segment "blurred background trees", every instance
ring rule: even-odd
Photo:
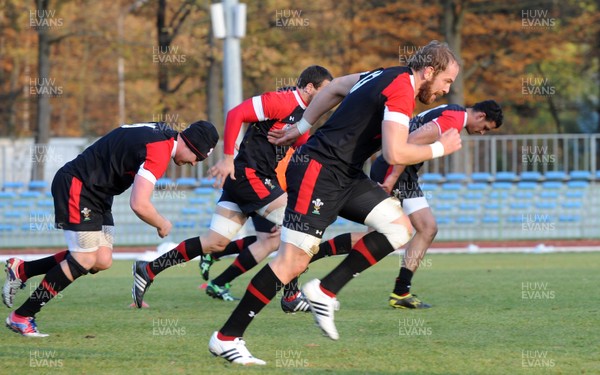
[[[324,0],[302,4],[289,0],[247,1],[247,35],[242,41],[243,86],[244,98],[292,84],[303,68],[312,64],[320,64],[340,75],[386,66],[404,64],[411,55],[432,39],[448,41],[462,61],[461,76],[450,95],[440,101],[470,104],[491,97],[502,103],[506,114],[504,133],[600,133],[600,9],[594,0],[532,1],[527,0],[495,2],[474,0],[404,1]],[[99,136],[124,122],[165,121],[178,130],[196,119],[208,118],[221,129],[223,124],[221,81],[222,41],[212,39],[209,0],[125,0],[118,1],[54,0],[0,0],[0,137],[34,136],[39,143],[52,136]]]

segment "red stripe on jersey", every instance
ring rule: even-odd
[[[52,294],[52,296],[56,296],[58,294],[50,284],[44,279],[42,282],[42,286]]]
[[[236,258],[233,263],[232,265],[236,267],[242,271],[244,274],[247,271],[241,264],[238,259],[239,258]]]
[[[69,223],[76,224],[80,224],[81,222],[79,204],[80,206],[80,195],[82,188],[82,182],[74,176],[71,181],[71,186],[70,186],[68,206],[69,206]]]
[[[254,169],[249,168],[245,168],[245,173],[252,188],[259,198],[262,199],[269,195],[269,190],[264,184],[261,179],[258,178]]]
[[[384,177],[382,182],[386,180],[388,176],[392,173],[393,169],[393,166],[391,165],[389,165],[387,169]]]
[[[267,304],[271,301],[259,291],[259,290],[254,287],[252,283],[251,282],[248,286],[247,291],[254,295],[257,298],[266,305]]]
[[[174,139],[170,139],[151,143],[146,144],[146,156],[144,164],[144,168],[153,174],[158,180],[166,172],[171,156],[172,150],[174,146]]]
[[[334,239],[333,238],[328,241],[330,245],[332,253],[332,255],[336,255],[337,253],[337,251]]]
[[[438,118],[434,120],[438,125],[441,133],[453,128],[460,132],[463,128],[465,121],[466,111],[448,110],[444,110]]]
[[[366,246],[361,238],[356,244],[353,249],[357,251],[371,264],[369,265],[373,265],[377,262],[369,250]]]
[[[298,196],[294,210],[302,214],[307,214],[316,182],[320,172],[322,165],[318,162],[314,160],[311,160],[303,177],[299,191]]]
[[[389,111],[401,113],[411,118],[415,105],[415,91],[412,86],[411,81],[411,75],[406,72],[397,76],[382,92],[382,93],[387,99],[385,104]]]

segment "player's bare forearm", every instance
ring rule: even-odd
[[[314,124],[321,116],[339,104],[360,78],[360,74],[352,74],[336,78],[330,83],[318,92],[314,99],[311,102],[304,113],[303,118],[307,120],[310,124]]]
[[[130,199],[130,206],[132,210],[141,220],[157,229],[159,232],[170,231],[171,224],[168,220],[158,213],[151,201],[151,196],[154,189],[154,184],[138,174],[135,178]]]

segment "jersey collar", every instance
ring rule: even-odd
[[[294,90],[292,91],[299,105],[302,109],[306,109],[306,104],[300,95],[299,96],[298,90]]]

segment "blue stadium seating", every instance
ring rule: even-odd
[[[513,198],[520,200],[532,200],[534,197],[534,193],[530,191],[517,191],[513,194]]]
[[[201,186],[211,186],[215,183],[216,179],[214,178],[202,178],[200,181]]]
[[[8,200],[13,199],[16,197],[15,193],[12,192],[0,191],[0,199],[6,199]]]
[[[508,172],[502,171],[496,173],[495,178],[496,181],[504,181],[513,182],[518,180],[517,175],[513,172]]]
[[[571,189],[583,189],[588,187],[589,183],[586,181],[578,180],[574,180],[576,181],[568,181],[567,183],[567,187]]]
[[[444,179],[442,175],[438,173],[425,173],[420,177],[421,181],[426,182],[436,183],[440,183],[444,181]]]
[[[33,180],[29,182],[28,187],[29,190],[45,190],[47,187],[47,182],[42,180]]]
[[[450,224],[452,220],[448,217],[442,216],[436,216],[436,222],[439,226],[440,225]]]
[[[458,198],[458,194],[453,192],[440,192],[435,195],[436,198],[440,200],[451,201],[456,201]]]
[[[453,209],[454,207],[455,206],[451,204],[447,204],[439,203],[434,206],[434,210],[437,211],[449,211]]]
[[[524,171],[526,172],[521,172],[520,176],[520,180],[523,181],[533,181],[535,182],[540,181],[544,178],[543,177],[540,172],[534,171]]]
[[[483,193],[474,191],[476,192],[474,192],[470,191],[464,194],[463,193],[463,198],[470,201],[480,201],[483,199],[484,195]]]
[[[195,189],[194,188],[194,193],[198,195],[211,195],[217,191],[213,188],[205,187],[200,187]]]
[[[569,173],[569,176],[570,180],[591,180],[593,176],[592,176],[591,172],[582,170],[574,170]]]
[[[484,208],[487,210],[497,210],[501,208],[500,204],[495,202],[484,203]]]
[[[540,193],[540,197],[546,199],[558,199],[560,194],[555,191],[541,191]],[[567,194],[569,193],[568,191]]]
[[[542,188],[545,189],[562,189],[563,187],[563,183],[558,181],[546,181],[542,183]]]
[[[459,205],[459,209],[461,212],[464,211],[476,211],[480,209],[480,205],[476,203],[460,203]]]
[[[5,182],[3,185],[3,190],[11,189],[14,190],[18,190],[23,188],[24,186],[25,185],[21,182]]]
[[[500,222],[500,218],[497,216],[486,216],[482,218],[481,221],[484,224],[497,224]]]
[[[580,190],[570,190],[565,192],[565,197],[570,198],[576,199],[580,199],[584,197],[584,192]]]
[[[172,179],[168,178],[161,178],[159,179],[158,179],[155,185],[156,188],[163,189],[169,186],[173,186],[174,185],[174,181]]]
[[[484,172],[477,172],[471,174],[471,180],[474,182],[489,182],[493,181],[493,177],[490,173]]]
[[[556,202],[548,201],[544,201],[542,202],[537,202],[535,203],[535,207],[539,209],[545,209],[552,210],[556,208],[558,206]]]
[[[194,178],[185,177],[181,177],[176,180],[176,184],[178,187],[185,188],[194,188],[198,186],[198,181]]]
[[[463,173],[447,173],[445,177],[447,182],[458,183],[462,183],[466,181],[467,180],[467,176]]]
[[[456,219],[456,223],[461,224],[472,224],[476,222],[476,218],[471,216],[461,216]]]
[[[495,190],[509,190],[513,188],[513,184],[510,182],[496,182],[492,183],[492,189]]]
[[[568,176],[565,172],[561,171],[547,171],[544,176],[547,181],[562,181],[567,180]]]
[[[443,184],[442,185],[442,190],[447,191],[457,191],[462,190],[462,186],[460,184],[456,183],[445,183]]]
[[[185,215],[200,215],[203,211],[197,208],[188,207],[184,207],[181,212]]]
[[[528,181],[522,181],[517,183],[517,189],[522,190],[533,190],[537,189],[538,185],[537,183]]]
[[[566,209],[580,209],[583,207],[583,203],[580,201],[567,201],[562,203],[562,207]]]
[[[467,189],[470,190],[486,190],[488,187],[488,185],[484,183],[471,183],[467,184]]]
[[[37,199],[41,197],[42,195],[40,192],[36,191],[25,191],[20,193],[19,192],[19,197],[23,199]]]

